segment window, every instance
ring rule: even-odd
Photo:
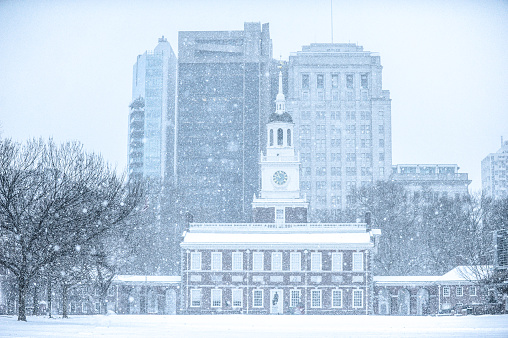
[[[353,111],[347,111],[346,114],[346,120],[352,121],[350,120],[355,121],[356,119],[356,113]]]
[[[317,92],[318,96],[318,101],[323,101],[324,99],[324,92],[320,90],[320,91]]]
[[[302,94],[302,100],[304,101],[309,100],[309,91],[303,91]]]
[[[300,143],[302,148],[309,148],[311,145],[311,141],[312,140],[308,139],[301,138]]]
[[[363,306],[363,290],[353,290],[353,308],[362,308]]]
[[[335,136],[340,136],[341,134],[340,126],[334,125],[332,125],[330,129],[331,134]]]
[[[339,95],[338,91],[332,91],[332,101],[336,102],[339,101]]]
[[[212,289],[211,292],[211,307],[222,307],[222,290],[220,289]]]
[[[211,270],[216,271],[221,271],[222,269],[222,253],[220,252],[212,252],[211,255]]]
[[[349,90],[350,89],[354,88],[354,75],[352,74],[347,74],[346,77],[346,86]]]
[[[326,189],[326,181],[317,181],[316,184],[316,188],[317,190]]]
[[[476,287],[474,286],[470,286],[469,289],[470,292],[470,296],[476,296],[477,294]]]
[[[382,110],[381,109],[378,113],[379,118],[384,118],[384,111]]]
[[[332,74],[331,76],[331,80],[332,88],[338,88],[339,86],[339,75],[337,74]]]
[[[284,211],[286,210],[282,209],[279,209],[279,208],[275,210],[275,221],[280,224],[280,223],[284,223],[285,218]]]
[[[310,182],[308,181],[302,181],[300,184],[301,191],[302,190],[310,190]]]
[[[242,307],[243,305],[243,290],[241,289],[233,289],[232,292],[232,307]]]
[[[291,252],[290,255],[290,271],[301,271],[301,253],[299,252]]]
[[[311,174],[311,168],[309,167],[302,167],[301,169],[302,177],[309,177]]]
[[[326,176],[326,167],[316,167],[316,176]]]
[[[283,131],[280,127],[277,131],[277,145],[282,146],[283,144]]]
[[[241,252],[233,252],[232,255],[232,270],[236,271],[240,271],[243,270],[243,253]]]
[[[458,286],[457,288],[456,286],[456,296],[460,297],[463,296],[463,288],[462,286]]]
[[[191,303],[190,307],[200,307],[201,305],[201,289],[191,289],[190,291]]]
[[[264,257],[263,252],[253,252],[253,270],[256,271],[260,271],[264,270]]]
[[[381,167],[379,169],[379,174],[382,178],[384,175],[384,169],[385,168]]]
[[[309,75],[307,74],[302,74],[302,89],[309,89],[310,87]]]
[[[339,153],[331,153],[331,162],[339,162],[340,164],[341,160],[341,154]]]
[[[330,118],[333,120],[339,120],[340,122],[341,117],[341,113],[338,111],[332,111],[331,114]]]
[[[384,139],[379,139],[379,147],[382,148],[386,145],[385,144]]]
[[[341,146],[341,142],[340,138],[332,138],[330,143],[331,147],[336,148],[340,148]]]
[[[385,161],[385,154],[383,153],[379,153],[379,161],[381,161],[381,162]]]
[[[312,290],[311,293],[311,307],[314,308],[320,308],[321,306],[321,290]]]
[[[356,160],[356,154],[354,153],[347,153],[346,156],[346,161],[349,162],[355,162]]]
[[[199,252],[192,252],[191,255],[191,270],[201,270],[201,253]]]
[[[317,252],[313,252],[312,254],[311,252],[311,271],[321,271],[322,263],[322,258],[321,253]]]
[[[340,190],[341,190],[341,181],[332,181],[331,184],[331,189],[335,191]]]
[[[309,162],[311,161],[311,157],[310,153],[301,153],[300,156],[302,162]]]
[[[362,271],[364,270],[363,263],[363,253],[361,252],[356,252],[358,253],[353,253],[353,271]]]
[[[300,290],[291,290],[290,293],[290,307],[297,307],[300,302]]]
[[[371,145],[371,139],[361,139],[361,147],[364,148],[369,148]]]
[[[319,162],[326,162],[326,153],[317,153],[316,156],[316,161]]]
[[[324,111],[317,111],[316,114],[316,119],[321,119],[321,120],[326,118],[326,112]]]
[[[361,86],[363,89],[367,89],[368,87],[368,74],[361,74]]]
[[[450,295],[450,287],[446,286],[444,287],[443,288],[443,296],[445,297],[449,297]]]
[[[316,80],[317,88],[319,89],[323,89],[324,87],[324,75],[322,74],[317,74]]]
[[[300,134],[305,135],[309,135],[310,133],[310,126],[308,125],[301,125],[300,128]]]
[[[253,290],[253,307],[263,307],[263,290]]]
[[[331,176],[341,176],[341,167],[331,167]]]
[[[291,146],[291,129],[287,129],[287,146]]]
[[[332,206],[335,207],[336,207],[340,206],[341,202],[341,197],[337,195],[333,194],[330,197]],[[338,191],[338,194],[340,194],[340,191]]]
[[[271,270],[274,271],[282,271],[282,253],[280,252],[272,252],[271,257]]]
[[[310,111],[302,111],[301,114],[301,119],[305,120],[309,120],[310,118]]]
[[[345,140],[345,146],[349,148],[353,148],[356,149],[356,139],[352,138],[349,138]]]
[[[341,308],[342,306],[342,290],[332,290],[332,307],[337,308]]]
[[[316,134],[325,135],[326,135],[326,126],[324,125],[317,125],[316,128]]]
[[[384,125],[380,125],[378,126],[379,128],[379,134],[384,134]]]
[[[326,140],[324,139],[317,139],[315,142],[316,148],[325,148],[326,146]]]
[[[342,271],[343,269],[343,257],[342,253],[340,253],[334,252],[336,253],[332,253],[332,271]]]
[[[272,146],[274,145],[274,140],[273,129],[270,129],[270,133],[269,131],[270,137],[270,142],[269,140],[270,146]]]
[[[370,167],[362,167],[361,170],[361,175],[364,176],[368,176],[372,175],[372,168]]]
[[[356,133],[356,126],[354,125],[347,125],[346,128],[346,134],[353,135],[357,134]]]
[[[354,167],[347,167],[346,170],[346,176],[356,176],[356,168]]]
[[[362,111],[360,115],[361,116],[361,120],[370,120],[371,118],[371,112],[367,111]]]

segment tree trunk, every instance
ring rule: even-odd
[[[32,315],[36,316],[38,311],[38,288],[36,283],[35,282],[33,289],[33,310]]]
[[[52,318],[52,283],[51,278],[48,277],[47,295],[48,305],[48,310],[47,308],[49,318]]]
[[[23,271],[19,274],[18,281],[18,297],[19,295],[18,302],[18,321],[26,321],[26,294],[28,287],[29,282],[28,279]]]
[[[68,285],[65,283],[63,283],[62,286],[62,318],[68,318],[67,299],[68,301]]]

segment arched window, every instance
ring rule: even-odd
[[[291,146],[291,129],[288,129],[287,132],[287,145],[290,146]]]
[[[280,146],[284,145],[283,144],[283,131],[280,127],[277,132],[278,142],[276,143]]]
[[[273,129],[270,129],[269,136],[269,142],[270,146],[273,146],[274,142],[274,140]]]

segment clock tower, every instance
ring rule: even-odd
[[[255,223],[307,223],[307,212],[308,204],[305,199],[300,197],[300,162],[299,155],[295,153],[293,128],[294,124],[291,116],[285,109],[285,99],[282,89],[282,73],[279,71],[279,89],[276,101],[276,111],[270,115],[267,125],[267,144],[266,155],[262,154],[260,163],[262,180],[260,198],[254,196],[253,203],[253,219]]]

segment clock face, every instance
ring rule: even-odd
[[[279,185],[283,185],[287,182],[288,178],[288,176],[286,172],[279,170],[274,173],[273,178],[274,183],[278,184]]]

